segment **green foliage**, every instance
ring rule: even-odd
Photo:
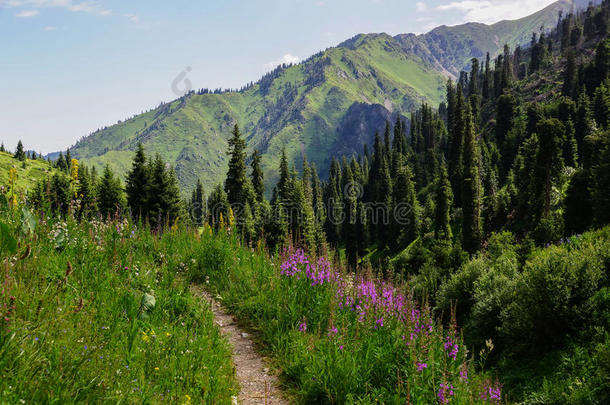
[[[158,237],[125,221],[76,223],[69,215],[65,222],[48,219],[18,238],[22,247],[16,260],[3,259],[2,292],[0,299],[0,403],[17,403],[28,401],[39,403],[205,403],[230,404],[237,391],[230,348],[213,322],[213,315],[199,297],[192,295],[182,280],[193,266],[191,259],[197,249],[196,235],[184,229]],[[13,231],[24,221],[18,214],[3,211],[0,226],[2,241],[6,226],[12,239],[20,233]],[[16,253],[14,239],[9,254]],[[60,251],[56,248],[59,242],[63,247]]]

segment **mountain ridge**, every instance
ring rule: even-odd
[[[72,155],[98,167],[107,164],[120,173],[127,173],[137,142],[142,142],[150,153],[161,153],[165,160],[174,165],[182,188],[189,189],[199,177],[208,191],[226,175],[227,159],[225,155],[231,127],[237,123],[247,137],[248,153],[258,148],[263,155],[262,161],[268,192],[277,179],[276,170],[281,149],[285,148],[290,161],[299,169],[304,156],[316,164],[323,177],[327,173],[331,156],[339,151],[344,154],[361,152],[363,144],[370,144],[375,131],[381,130],[386,119],[393,119],[400,113],[407,120],[406,113],[422,103],[437,105],[443,98],[445,79],[456,75],[472,57],[482,58],[488,51],[493,57],[504,47],[504,40],[512,48],[531,36],[531,27],[555,25],[558,11],[578,6],[582,1],[561,0],[525,18],[493,24],[469,23],[451,27],[440,26],[425,34],[401,34],[393,36],[384,33],[360,34],[312,56],[299,64],[279,66],[252,85],[238,92],[197,94],[191,93],[154,109],[93,133],[70,148]],[[498,31],[491,43],[489,30]],[[378,123],[380,127],[372,128],[368,122]]]

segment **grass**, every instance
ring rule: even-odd
[[[260,252],[239,246],[234,237],[222,231],[215,235],[208,229],[202,233],[200,249],[188,274],[193,282],[204,282],[238,318],[250,323],[282,372],[283,380],[297,403],[344,404],[365,404],[444,403],[446,399],[456,404],[500,403],[490,395],[499,395],[499,387],[490,376],[477,371],[455,328],[444,329],[433,320],[425,303],[420,306],[408,295],[406,286],[392,285],[365,275],[352,277],[334,270],[324,258],[309,258],[298,250],[289,250],[280,256],[268,258]]]
[[[27,159],[24,163],[14,158],[12,154],[4,152],[0,152],[0,185],[4,185],[6,187],[9,183],[9,170],[14,167],[17,171],[16,194],[26,193],[32,187],[40,180],[44,178],[54,170],[48,162],[43,160],[33,160]]]
[[[20,244],[14,253],[3,252],[0,303],[0,403],[141,403],[196,403],[229,404],[237,389],[229,346],[213,323],[213,317],[207,305],[189,293],[188,285],[180,275],[189,271],[197,244],[195,234],[185,229],[158,236],[125,221],[77,223],[69,218],[66,222],[45,217],[33,227],[25,227],[18,212],[0,215],[9,232],[0,234],[4,241],[14,235]]]

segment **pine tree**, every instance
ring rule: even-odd
[[[138,143],[137,149],[133,159],[132,168],[127,174],[126,179],[126,187],[127,201],[133,218],[146,218],[149,214],[149,199],[156,197],[150,195],[150,174],[148,170],[144,148],[142,143]]]
[[[220,221],[220,217],[227,218],[229,210],[229,203],[225,192],[222,186],[219,183],[213,190],[208,198],[207,205],[207,216],[209,224],[215,229],[219,229]]]
[[[484,74],[483,81],[482,95],[484,100],[488,100],[492,97],[491,90],[493,87],[491,70],[490,65],[490,55],[487,51],[486,57]]]
[[[191,201],[192,213],[192,219],[196,226],[203,226],[204,216],[204,197],[203,186],[199,178],[198,179],[193,193]]]
[[[575,97],[576,87],[576,66],[574,50],[570,48],[567,52],[566,66],[564,72],[563,79],[564,81],[562,89],[562,94],[568,97],[573,98]]]
[[[241,135],[238,125],[236,123],[232,132],[232,137],[229,141],[229,156],[230,154],[229,167],[225,182],[225,190],[229,202],[235,211],[239,211],[243,210],[246,204],[253,201],[253,193],[252,186],[247,176],[246,165],[246,154],[245,149],[246,145],[244,140]]]
[[[606,87],[603,82],[599,87],[597,87],[594,93],[593,102],[593,115],[595,120],[599,127],[606,128],[610,125],[610,88]],[[610,84],[610,80],[608,83]]]
[[[67,214],[71,199],[70,184],[69,179],[64,175],[59,173],[55,173],[51,180],[49,189],[50,193],[51,209],[52,207],[53,212],[57,213],[65,217]]]
[[[261,156],[257,149],[252,153],[252,159],[250,164],[252,171],[252,183],[256,197],[257,202],[262,202],[264,198],[264,175],[260,165],[261,161]]]
[[[550,214],[551,206],[551,199],[552,187],[556,179],[560,174],[563,167],[562,150],[561,146],[565,129],[564,125],[558,120],[554,118],[546,118],[537,123],[537,130],[539,147],[536,159],[536,166],[533,179],[536,192],[534,203],[535,207],[534,211],[536,220],[539,221]]]
[[[465,113],[463,160],[462,198],[463,210],[463,238],[462,243],[464,250],[472,254],[479,249],[481,241],[481,193],[479,167],[480,161],[478,143],[474,130],[471,113],[468,106]]]
[[[26,155],[24,151],[23,145],[21,140],[19,140],[17,146],[14,156],[14,158],[20,161],[25,161],[26,159]]]
[[[1,142],[0,145],[0,152],[6,152],[6,150],[3,142]]]
[[[583,232],[592,224],[592,200],[590,190],[590,185],[591,181],[590,170],[582,168],[574,173],[571,179],[566,192],[566,196],[564,200],[564,219],[566,235],[570,235]]]
[[[600,134],[599,149],[601,151],[598,162],[594,166],[592,172],[592,177],[593,181],[591,193],[592,194],[593,212],[594,221],[597,225],[602,226],[610,223],[610,134],[610,129],[608,129]]]
[[[583,88],[578,98],[576,111],[575,132],[575,138],[576,138],[578,154],[580,163],[584,164],[584,139],[593,132],[594,126],[593,118],[591,113],[589,99]]]
[[[95,203],[94,186],[91,182],[91,179],[87,167],[83,167],[79,176],[78,195],[80,202],[80,206],[78,211],[78,215],[79,219],[88,218],[98,210]]]
[[[456,197],[455,206],[461,206],[461,192],[463,168],[464,126],[464,104],[462,94],[460,89],[457,90],[455,112],[453,116],[453,120],[449,135],[450,140],[449,153],[449,166],[450,180],[452,184],[453,193]]]
[[[102,216],[104,218],[117,214],[121,214],[124,206],[123,197],[123,193],[119,179],[114,174],[108,165],[106,165],[104,171],[97,188],[97,203],[99,212]]]
[[[451,219],[450,215],[453,196],[448,176],[446,165],[444,163],[441,167],[440,174],[437,180],[436,189],[436,198],[435,233],[435,237],[440,240],[452,240],[452,233],[450,221]]]
[[[419,209],[414,185],[410,168],[405,163],[401,162],[395,175],[393,187],[393,197],[392,201],[394,205],[391,216],[393,228],[391,244],[395,249],[399,245],[407,245],[417,238],[419,231],[418,213]]]

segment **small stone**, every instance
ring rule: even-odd
[[[247,338],[249,336],[248,333],[242,332],[241,334],[242,338]]]
[[[263,371],[264,373],[268,373],[269,372],[269,368],[264,368]]]

